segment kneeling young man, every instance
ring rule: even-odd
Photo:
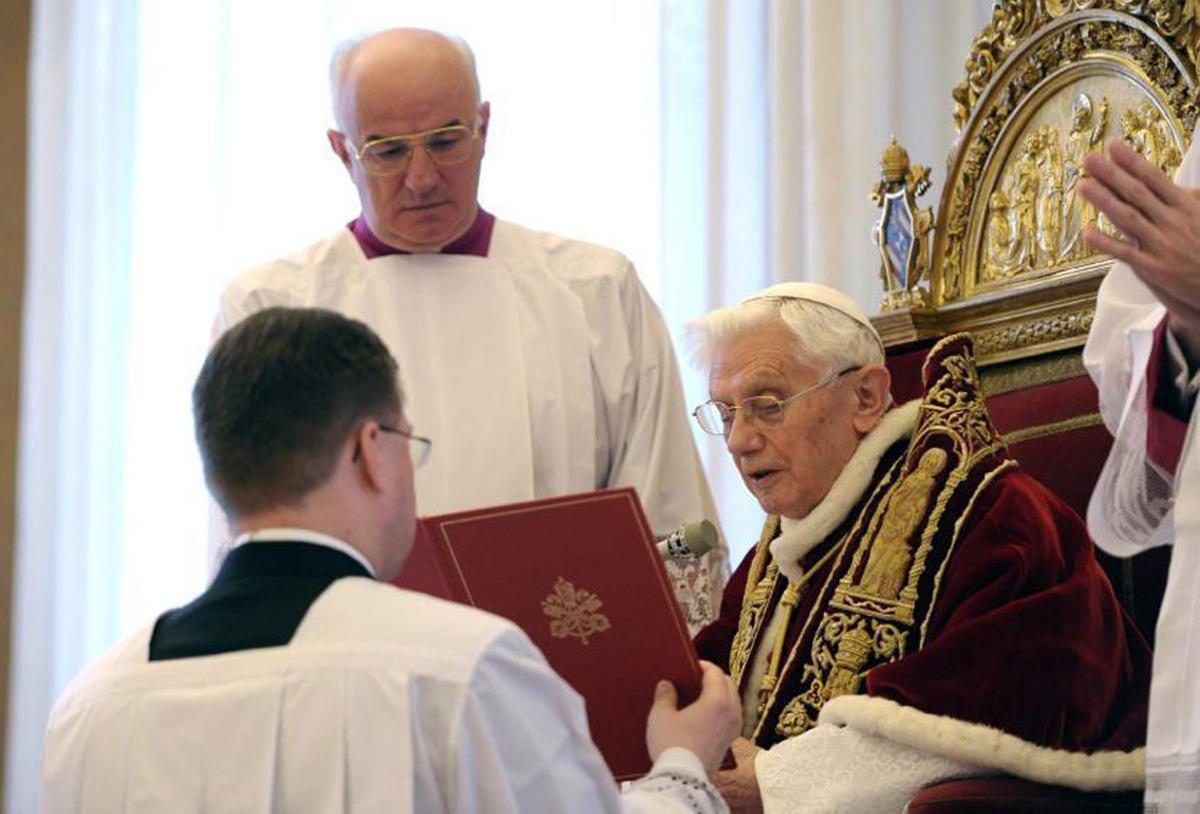
[[[378,337],[363,324],[328,311],[273,308],[247,318],[215,343],[193,391],[196,433],[210,490],[233,519],[240,536],[208,591],[120,644],[73,681],[52,712],[46,736],[42,789],[45,812],[290,811],[416,812],[723,811],[725,806],[708,780],[738,728],[737,699],[726,676],[706,664],[701,697],[680,711],[670,684],[659,685],[646,730],[655,768],[621,795],[589,736],[582,700],[558,677],[519,628],[491,614],[388,586],[410,552],[415,526],[413,471],[431,449],[405,420],[396,363]]]

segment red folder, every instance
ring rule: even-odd
[[[698,696],[702,671],[636,493],[632,488],[621,488],[420,519],[413,551],[394,584],[475,606],[512,620],[526,632],[558,673],[585,699],[592,737],[618,781],[643,776],[651,765],[645,742],[645,726],[656,682],[664,677],[678,686],[681,705]]]

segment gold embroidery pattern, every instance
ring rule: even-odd
[[[863,509],[870,518],[863,533],[850,543],[854,550],[815,632],[796,641],[799,648],[810,642],[797,691],[780,713],[775,732],[788,738],[811,728],[825,702],[836,695],[860,692],[863,676],[873,667],[892,662],[923,646],[926,623],[937,598],[941,575],[957,542],[965,512],[945,514],[953,499],[957,508],[965,500],[968,508],[993,475],[1012,465],[1001,457],[1003,445],[989,418],[982,399],[970,337],[962,334],[945,338],[931,350],[925,367],[926,395],[902,466],[902,476]],[[929,567],[935,568],[933,579],[921,580]]]
[[[813,726],[820,710],[829,699],[842,695],[859,693],[867,662],[885,663],[904,657],[906,652],[904,632],[896,625],[850,613],[830,613],[823,622],[821,633],[814,639],[810,664],[805,667],[804,678],[811,678],[805,691],[791,700],[783,709],[776,727],[776,732],[788,738],[800,734]]]
[[[874,488],[866,504],[868,508],[860,512],[848,534],[831,550],[836,552],[836,558],[830,571],[825,577],[819,592],[803,625],[802,631],[790,650],[787,660],[777,679],[755,726],[752,740],[758,743],[763,733],[769,712],[778,703],[780,691],[786,678],[791,672],[794,665],[804,658],[802,644],[808,640],[815,625],[824,618],[822,610],[844,566],[848,544],[863,534],[864,523],[878,521],[877,517],[872,520],[869,507],[876,504],[891,488],[901,461],[897,461],[893,466],[889,467],[884,476]]]
[[[577,588],[569,581],[559,575],[554,586],[553,592],[542,601],[542,611],[551,618],[550,631],[555,638],[577,637],[583,645],[587,645],[589,637],[608,630],[612,627],[609,619],[599,611],[603,603],[596,595],[582,589]]]
[[[889,496],[880,531],[874,539],[862,577],[852,589],[865,595],[886,600],[896,600],[907,585],[913,556],[910,539],[924,519],[936,485],[936,476],[945,468],[948,455],[941,448],[931,448],[923,454],[916,470],[904,478]]]
[[[767,520],[756,548],[756,553],[749,572],[736,634],[731,646],[730,661],[730,675],[735,685],[740,687],[745,667],[763,622],[764,616],[778,576],[778,565],[772,561],[767,565],[769,554],[769,544],[778,531],[780,520],[778,516],[771,516]]]

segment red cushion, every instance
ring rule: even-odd
[[[1094,424],[1012,443],[1008,449],[1022,467],[1066,502],[1081,516],[1086,515],[1088,501],[1112,443],[1111,437],[1103,424]],[[998,395],[988,400],[988,409],[998,430],[1003,436],[1018,431],[1098,415],[1097,390],[1087,375]]]
[[[1064,788],[1039,784],[1015,778],[979,778],[945,783],[925,789],[910,802],[907,809],[908,814],[983,814],[1023,812],[1089,814],[1139,814],[1143,811],[1141,791],[1114,793],[1081,792]]]

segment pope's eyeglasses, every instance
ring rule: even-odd
[[[842,376],[860,368],[853,366],[831,375],[783,399],[772,396],[755,396],[744,399],[736,405],[711,400],[700,405],[693,410],[692,414],[700,427],[706,434],[728,437],[732,427],[736,413],[741,412],[743,419],[756,428],[760,429],[776,427],[783,422],[785,406],[803,396],[825,387]]]
[[[454,165],[467,159],[472,153],[479,132],[477,123],[470,127],[461,124],[442,127],[411,134],[391,136],[373,139],[357,148],[344,133],[342,137],[346,146],[368,174],[379,176],[390,176],[403,173],[408,169],[414,153],[418,148],[423,149],[433,162],[440,166]]]

